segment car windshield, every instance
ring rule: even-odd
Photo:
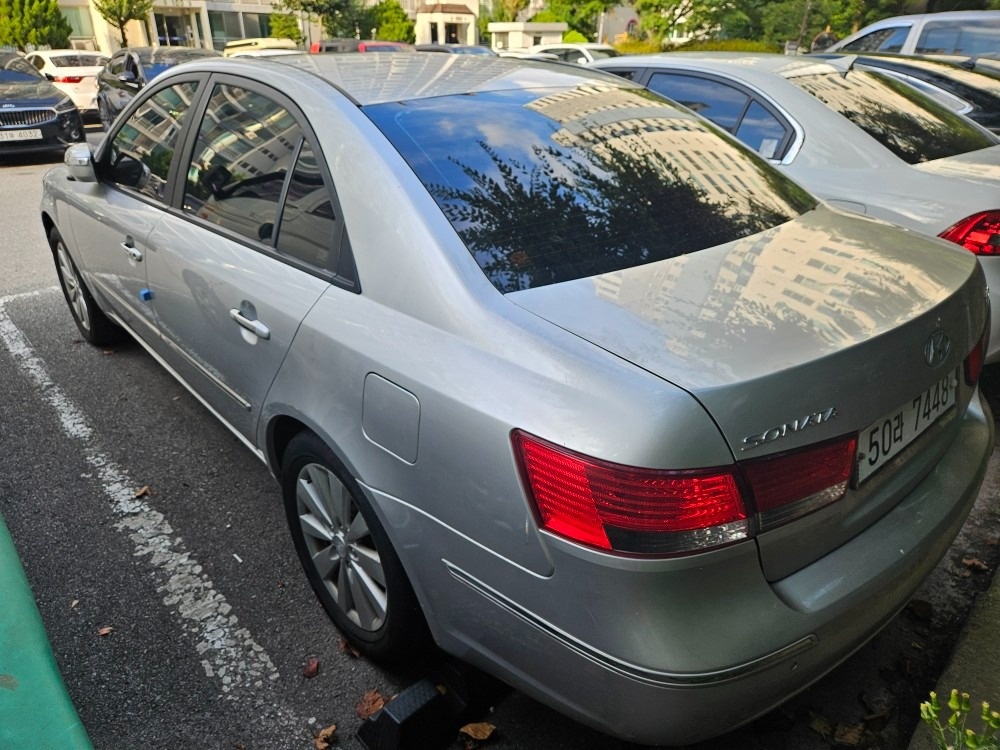
[[[908,164],[915,164],[958,155],[997,145],[1000,141],[971,122],[903,82],[876,71],[851,70],[845,76],[827,71],[817,71],[809,65],[787,76],[789,81],[819,99],[832,109],[843,115]]]
[[[32,65],[19,56],[11,56],[6,59],[0,59],[2,66],[0,69],[0,84],[37,83],[39,79],[45,79]]]
[[[497,91],[366,106],[365,112],[396,147],[444,212],[488,278],[503,293],[606,273],[685,254],[735,240],[786,222],[816,205],[811,196],[715,127],[644,89],[592,83],[575,89]]]
[[[592,48],[589,51],[594,60],[599,59],[611,58],[620,56],[621,53],[614,49]]]

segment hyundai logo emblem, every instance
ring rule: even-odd
[[[950,339],[945,332],[941,330],[936,330],[928,339],[924,347],[924,352],[925,360],[930,367],[937,367],[944,363],[950,353],[951,345]]]

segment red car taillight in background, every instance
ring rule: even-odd
[[[610,463],[576,453],[515,430],[512,437],[529,494],[537,510],[543,528],[577,542],[605,550],[626,553],[668,555],[697,553],[752,538],[757,524],[767,528],[782,524],[841,498],[845,494],[853,470],[856,442],[854,436],[732,466],[695,470],[655,470]]]
[[[75,84],[80,82],[83,80],[83,76],[54,76],[53,82],[60,83],[68,83]]]
[[[940,234],[941,238],[951,241],[964,247],[977,255],[984,256],[1000,255],[1000,210],[991,210],[978,213],[961,220]]]

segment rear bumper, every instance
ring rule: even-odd
[[[868,529],[814,563],[777,582],[768,583],[761,574],[755,543],[744,544],[681,560],[632,560],[607,556],[546,536],[554,573],[542,577],[508,564],[390,497],[372,493],[394,529],[419,530],[420,544],[401,546],[407,567],[429,565],[415,581],[434,634],[444,649],[500,677],[531,696],[599,730],[642,744],[684,744],[724,733],[772,709],[825,674],[877,633],[903,606],[951,545],[976,499],[994,442],[993,419],[978,392],[939,463],[899,504]]]

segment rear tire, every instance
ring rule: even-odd
[[[53,253],[60,285],[73,317],[82,336],[89,343],[96,346],[104,346],[116,343],[122,339],[123,331],[100,310],[83,281],[58,230],[54,228],[49,233],[49,243]]]
[[[402,565],[377,517],[360,488],[331,450],[314,433],[300,432],[288,445],[283,463],[282,487],[289,528],[301,562],[315,593],[331,618],[348,639],[362,654],[376,661],[400,664],[424,657],[431,640],[422,612]]]

